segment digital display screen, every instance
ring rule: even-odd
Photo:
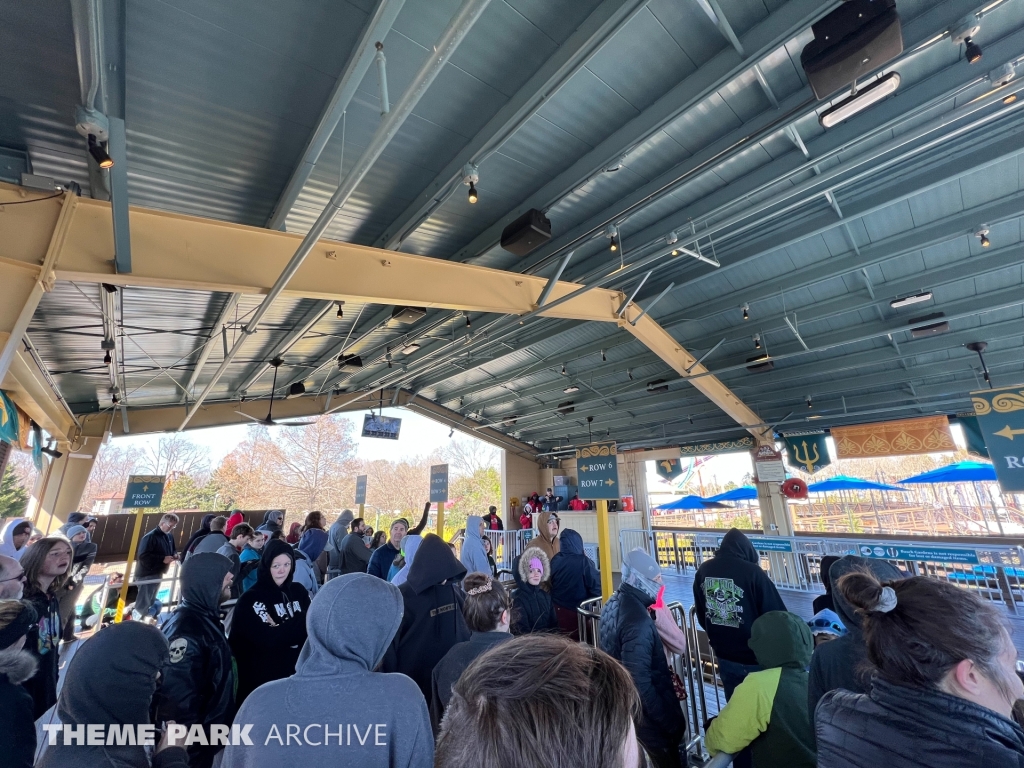
[[[364,417],[364,422],[362,430],[362,436],[365,437],[398,440],[401,426],[401,418],[386,417],[381,415],[367,414]]]

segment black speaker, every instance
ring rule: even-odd
[[[551,227],[550,222],[542,212],[536,209],[531,209],[506,227],[502,232],[500,245],[503,249],[519,256],[524,256],[550,239],[551,235]]]
[[[816,97],[822,99],[851,84],[866,73],[876,70],[899,55],[903,49],[900,20],[896,8],[895,0],[849,0],[812,26],[815,39],[806,45],[801,54],[801,63]]]

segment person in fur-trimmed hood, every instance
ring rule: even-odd
[[[513,603],[513,617],[512,634],[519,635],[534,632],[557,632],[558,621],[553,602],[547,588],[550,582],[551,567],[547,554],[540,548],[531,546],[527,548],[514,564],[513,572],[517,587],[512,593]]]

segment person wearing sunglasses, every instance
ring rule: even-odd
[[[18,560],[8,556],[0,555],[0,599],[22,599],[26,577],[25,572]]]

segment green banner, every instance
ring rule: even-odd
[[[996,390],[982,390],[971,393],[973,407],[1002,491],[1011,493],[1024,492],[1024,384]]]
[[[966,444],[967,452],[973,455],[988,459],[990,458],[989,452],[977,418],[973,415],[967,414],[958,414],[958,422],[961,426],[965,438]]]
[[[816,434],[784,436],[788,462],[791,467],[799,469],[809,474],[814,474],[831,463],[826,440],[826,434]]]
[[[19,420],[17,410],[14,404],[7,396],[4,392],[0,391],[0,440],[15,445],[19,444]]]
[[[682,474],[682,469],[680,459],[664,459],[656,461],[656,471],[659,476],[669,481]]]

